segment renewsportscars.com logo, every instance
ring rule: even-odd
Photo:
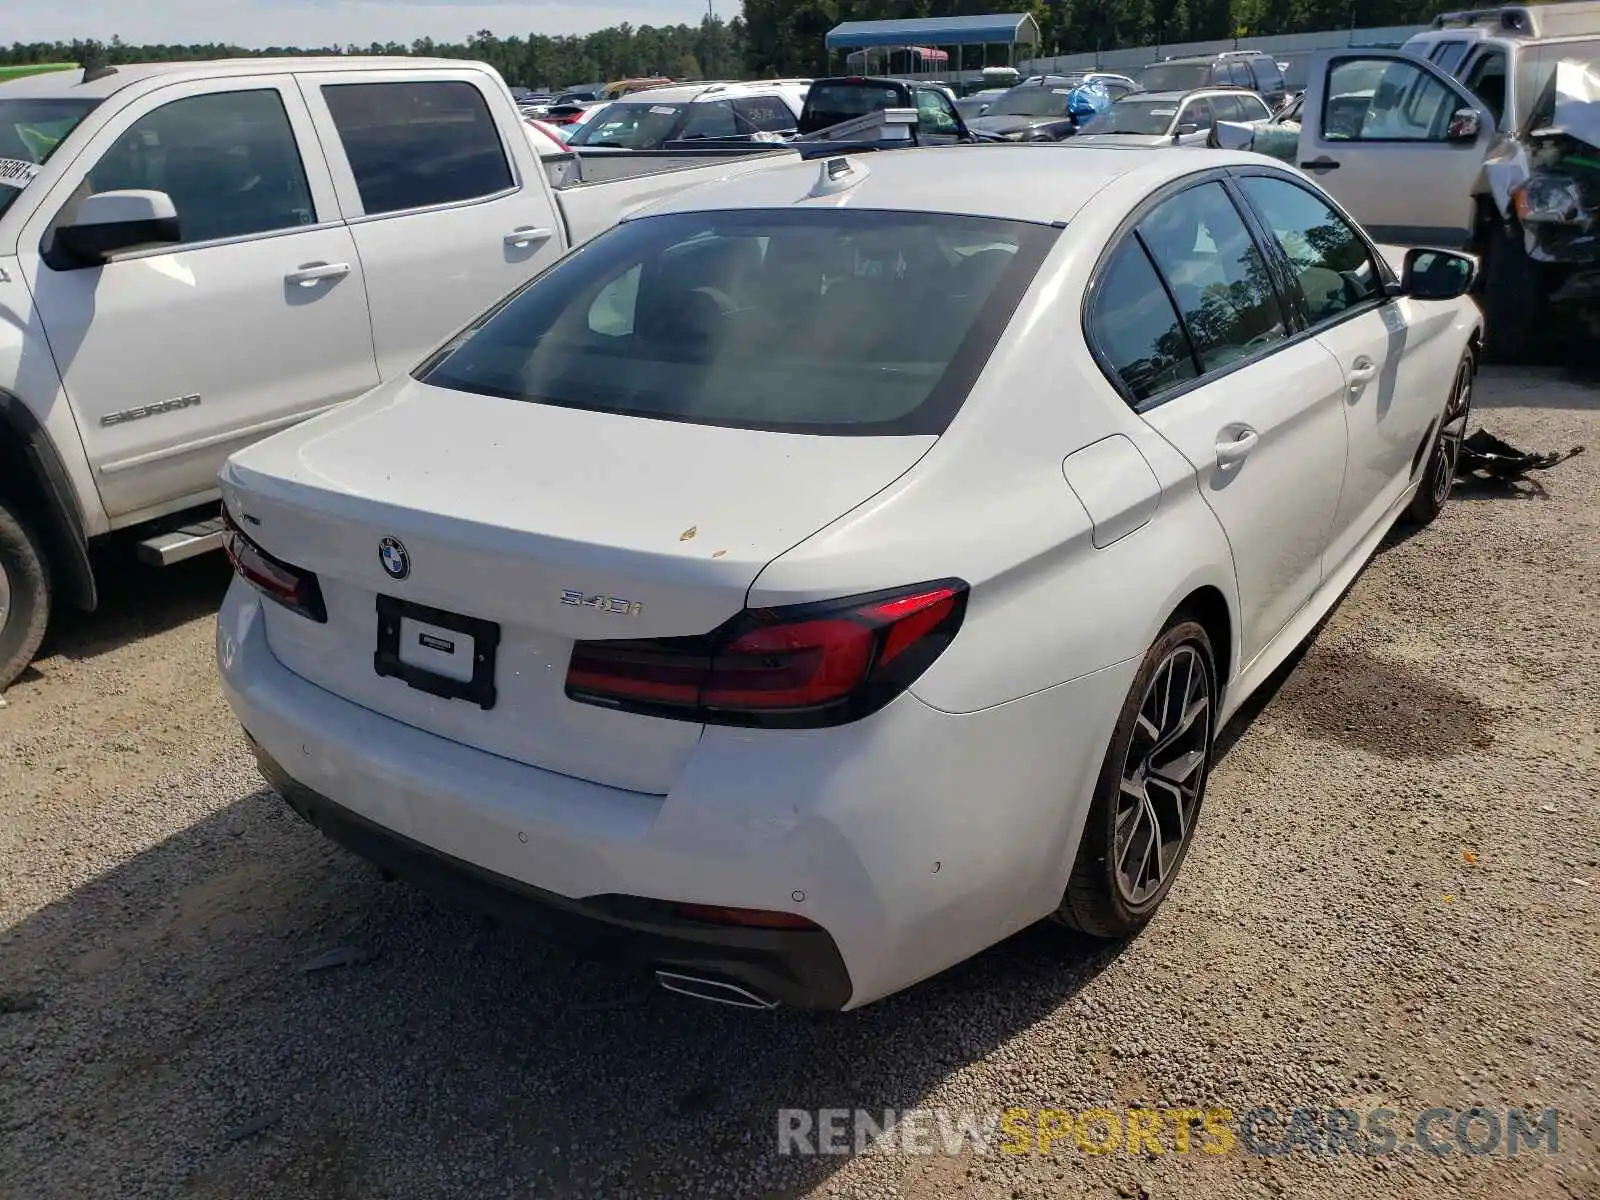
[[[1558,1152],[1558,1110],[1428,1108],[1406,1122],[1396,1110],[1300,1107],[1284,1112],[1264,1106],[1241,1111],[1225,1108],[1032,1109],[1019,1107],[975,1112],[933,1108],[870,1111],[861,1109],[779,1109],[776,1117],[779,1155],[919,1154],[1036,1155],[1081,1153],[1086,1155],[1247,1154],[1258,1156],[1415,1155],[1515,1156],[1527,1151]]]

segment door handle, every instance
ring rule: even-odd
[[[520,227],[506,234],[503,239],[506,246],[518,249],[525,248],[536,242],[546,242],[554,236],[553,228],[529,227]]]
[[[1259,433],[1247,425],[1232,431],[1235,435],[1231,440],[1219,440],[1216,444],[1215,449],[1218,466],[1225,469],[1241,462],[1250,454],[1260,440]]]
[[[1323,154],[1317,159],[1299,163],[1301,169],[1320,174],[1324,172],[1339,169],[1340,163]]]
[[[304,264],[284,277],[286,284],[310,288],[325,280],[338,279],[350,274],[352,268],[350,263],[336,263],[315,262]]]
[[[1358,392],[1377,375],[1378,367],[1370,357],[1363,355],[1356,358],[1347,371],[1347,378],[1350,392]]]

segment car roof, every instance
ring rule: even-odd
[[[1070,141],[1060,144],[993,144],[923,148],[833,156],[782,164],[767,170],[714,182],[678,192],[639,214],[652,216],[673,212],[827,206],[992,217],[1045,224],[1066,222],[1099,190],[1136,170],[1149,173],[1152,188],[1198,170],[1261,161],[1257,155],[1217,150],[1200,157],[1141,147],[1101,146],[1073,147]],[[866,173],[856,185],[814,197],[810,195],[827,163],[844,156]]]
[[[1255,96],[1259,99],[1259,94],[1241,86],[1219,85],[1211,85],[1206,87],[1190,89],[1132,93],[1113,102],[1122,103],[1130,101],[1150,101],[1176,104],[1192,98],[1219,95],[1242,96]]]
[[[1227,50],[1171,56],[1150,64],[1152,66],[1164,63],[1206,62],[1233,59],[1263,57],[1271,57],[1263,50]]]
[[[654,103],[687,103],[724,96],[734,97],[779,94],[808,86],[810,81],[795,79],[741,82],[737,81],[667,85],[636,91],[617,99],[612,103],[635,103],[647,101]]]
[[[77,69],[43,72],[0,84],[0,96],[103,99],[133,84],[150,81],[175,82],[211,78],[293,73],[388,70],[394,71],[444,67],[457,70],[477,65],[463,60],[380,56],[310,56],[302,57],[256,58],[129,64],[120,64],[86,81],[87,72]]]

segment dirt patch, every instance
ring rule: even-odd
[[[1491,746],[1496,712],[1479,699],[1452,685],[1446,677],[1415,665],[1386,660],[1366,650],[1313,647],[1267,708],[1273,718],[1292,722],[1310,736],[1389,758],[1442,760]]]

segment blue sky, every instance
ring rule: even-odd
[[[626,21],[635,25],[695,23],[705,11],[705,0],[554,0],[524,3],[485,3],[480,0],[9,0],[0,34],[7,42],[83,38],[107,39],[114,33],[133,43],[179,43],[224,41],[249,47],[383,41],[407,42],[427,35],[439,40],[459,40],[484,27],[500,35],[535,33],[581,33]],[[738,12],[738,0],[714,0],[717,14],[727,19]]]

